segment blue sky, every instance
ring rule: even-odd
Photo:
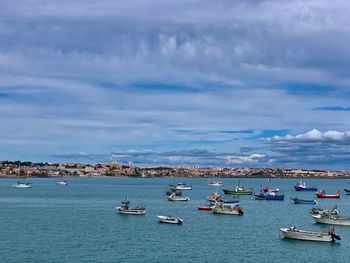
[[[350,54],[350,4],[346,0],[324,1],[294,1],[196,0],[178,1],[138,0],[124,1],[102,0],[52,1],[48,0],[0,1],[0,160],[9,160],[107,162],[133,163],[138,166],[159,165],[188,165],[242,167],[292,167],[337,170],[350,168],[350,117],[350,90],[349,86]]]

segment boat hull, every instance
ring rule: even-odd
[[[15,184],[10,186],[13,188],[17,188],[26,189],[32,188],[32,186],[28,184]]]
[[[325,199],[327,198],[332,199],[338,199],[340,198],[340,194],[329,195],[321,193],[316,193],[316,197],[318,198]]]
[[[207,206],[198,206],[198,208],[197,206],[198,210],[203,211],[212,211],[213,209],[213,207]]]
[[[243,190],[227,189],[223,189],[223,191],[225,194],[236,195],[252,195],[253,193],[253,191],[251,190]]]
[[[333,225],[346,226],[350,226],[350,217],[339,217],[337,216],[325,217],[321,215],[312,215],[312,216],[317,224],[318,223]]]
[[[307,200],[296,198],[292,198],[291,200],[296,204],[304,204],[313,205],[318,204],[316,200]]]
[[[146,211],[146,209],[126,209],[128,210],[123,209],[120,207],[117,208],[118,213],[122,214],[133,215],[145,215]]]
[[[190,198],[182,196],[169,196],[166,198],[170,201],[189,201],[190,199]]]
[[[182,224],[183,224],[183,220],[179,218],[175,218],[164,216],[157,216],[158,219],[160,223],[175,224],[179,225]]]
[[[308,187],[294,186],[295,190],[298,191],[317,191],[317,188],[315,187]]]
[[[326,242],[330,242],[334,241],[331,235],[326,233],[312,232],[308,231],[304,231],[300,230],[292,231],[291,228],[280,228],[280,230],[285,238],[292,239],[308,241]]]

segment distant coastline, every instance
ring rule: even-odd
[[[98,164],[94,165],[81,163],[33,163],[29,161],[24,162],[20,161],[0,161],[0,178],[14,179],[19,178],[53,178],[68,177],[77,178],[81,177],[116,178],[121,178],[125,177],[130,178],[340,178],[338,179],[350,178],[350,171],[307,170],[303,169],[281,168],[241,168],[219,167],[139,167],[128,165],[122,165],[115,162],[104,164]]]

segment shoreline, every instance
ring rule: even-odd
[[[94,178],[127,178],[144,179],[167,178],[172,179],[170,178],[193,179],[214,179],[218,180],[227,179],[350,179],[350,176],[287,176],[279,177],[257,176],[246,176],[224,177],[192,177],[170,176],[165,177],[163,176],[144,177],[128,176],[69,176],[65,177],[57,176],[42,176],[44,177],[36,176],[22,177],[12,176],[0,175],[0,179],[8,179],[12,180],[16,179],[18,180],[31,179],[31,178],[35,179],[40,178],[44,179],[44,178],[48,179],[52,178],[53,179],[70,179],[75,178],[73,179]]]

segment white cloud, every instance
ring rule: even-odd
[[[271,138],[266,138],[265,140],[269,142],[300,142],[298,143],[307,142],[335,142],[342,143],[340,142],[346,143],[350,142],[350,132],[348,131],[341,132],[339,131],[333,131],[335,130],[330,131],[322,132],[316,129],[313,129],[303,134],[301,134],[294,136],[290,135],[282,136],[275,136]]]

